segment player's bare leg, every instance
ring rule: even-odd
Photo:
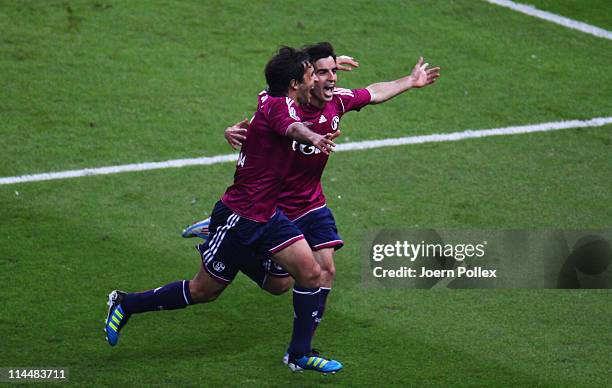
[[[204,267],[202,263],[199,271],[189,283],[189,291],[190,291],[193,304],[210,302],[215,300],[223,291],[227,285],[220,283],[214,279],[204,270]]]
[[[262,288],[266,291],[273,295],[281,295],[285,293],[291,289],[294,284],[294,280],[291,276],[281,277],[268,276],[265,280]]]
[[[316,288],[320,287],[320,283],[321,269],[314,257],[310,247],[304,239],[302,239],[289,246],[273,255],[273,260],[286,269],[293,277],[300,286],[310,288]]]
[[[333,257],[335,250],[334,248],[325,248],[312,252],[315,258],[321,269],[321,287],[331,288],[335,275],[336,270],[334,262]]]

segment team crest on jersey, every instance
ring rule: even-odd
[[[333,130],[337,130],[340,118],[338,116],[334,116],[332,120],[331,127]]]
[[[213,266],[214,270],[218,272],[222,272],[225,268],[225,266],[222,262],[216,261],[213,264]]]

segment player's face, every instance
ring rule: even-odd
[[[318,80],[317,76],[312,65],[309,64],[304,73],[304,82],[298,85],[298,97],[300,104],[309,102],[311,91]]]
[[[316,75],[318,79],[315,83],[312,93],[314,98],[322,102],[328,102],[332,100],[334,87],[336,86],[337,76],[336,74],[337,68],[334,58],[330,56],[330,57],[320,59],[315,62],[314,66]]]

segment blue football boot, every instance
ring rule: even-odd
[[[202,238],[205,242],[209,236],[209,232],[210,218],[207,219],[199,221],[185,228],[182,233],[182,237],[186,238],[197,237]]]
[[[313,352],[296,358],[289,357],[287,364],[292,371],[313,370],[325,374],[329,373],[334,374],[342,369],[343,365],[339,362],[322,356],[317,352]]]
[[[109,307],[105,325],[106,339],[111,346],[115,346],[117,344],[119,337],[119,333],[128,321],[131,315],[125,313],[121,305],[123,298],[126,293],[118,290],[113,290],[108,297],[108,305]]]

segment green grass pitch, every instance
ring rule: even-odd
[[[291,295],[267,296],[242,275],[216,302],[179,311],[144,314],[132,318],[115,349],[105,343],[103,330],[106,294],[114,288],[137,291],[195,275],[199,261],[192,242],[179,238],[182,225],[207,215],[232,178],[233,163],[0,186],[0,367],[68,367],[71,384],[89,386],[409,386],[609,386],[612,348],[612,294],[607,290],[422,290],[363,288],[359,247],[365,230],[379,228],[603,228],[612,226],[612,124],[604,127],[339,153],[333,156],[323,179],[329,206],[333,209],[347,246],[336,255],[338,273],[325,318],[313,342],[346,365],[339,375],[293,374],[280,363],[291,329]],[[0,1],[0,177],[92,167],[231,153],[222,136],[224,127],[252,114],[256,94],[264,87],[263,65],[280,44],[299,45],[325,40],[362,63],[358,70],[340,74],[339,85],[353,88],[406,75],[420,54],[444,70],[435,87],[406,93],[383,105],[369,107],[344,117],[342,142],[612,116],[612,42],[477,0],[348,2],[44,0],[40,1]],[[543,9],[610,29],[610,7],[606,1],[529,1]]]

